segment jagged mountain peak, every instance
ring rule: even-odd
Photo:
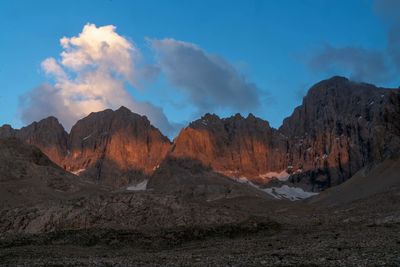
[[[199,119],[192,121],[189,125],[189,127],[194,128],[199,127],[203,127],[207,126],[211,124],[219,123],[221,120],[221,119],[218,115],[209,113],[206,113]]]
[[[336,76],[333,76],[329,78],[322,80],[319,82],[315,84],[319,84],[336,83],[344,83],[351,82],[349,81],[351,80],[346,77],[338,75],[334,75]]]
[[[233,116],[232,117],[236,120],[241,120],[245,118],[239,113],[237,113]]]
[[[41,120],[32,122],[32,123],[27,126],[21,128],[22,131],[22,129],[37,128],[44,128],[42,129],[48,128],[57,129],[57,131],[65,131],[63,126],[56,117],[52,116],[50,116]]]
[[[132,111],[128,108],[124,106],[120,106],[116,111],[122,112],[126,112],[131,113]]]
[[[15,136],[15,131],[12,127],[12,126],[8,124],[4,124],[4,125],[0,127],[0,137],[4,138],[13,137]]]
[[[374,117],[382,116],[383,111],[382,106],[386,105],[390,99],[390,95],[399,90],[391,89],[379,88],[371,84],[355,82],[343,77],[335,76],[329,79],[324,80],[312,86],[304,98],[301,105],[295,108],[291,116],[285,118],[279,130],[286,135],[303,135],[313,129],[321,129],[327,126],[332,127],[337,122],[342,123],[358,118],[362,118],[368,121]]]
[[[343,98],[353,95],[365,94],[363,95],[374,93],[378,88],[374,85],[368,83],[360,82],[356,82],[344,77],[340,76],[334,76],[328,79],[323,80],[313,85],[309,90],[304,99],[306,100],[312,98],[317,98],[329,100],[328,96]]]
[[[150,122],[147,117],[148,116],[141,115],[131,111],[131,110],[124,106],[121,106],[121,107],[115,110],[114,113],[118,116],[131,116],[137,119],[141,119],[148,122],[150,125]]]
[[[189,127],[194,128],[199,128],[197,127],[204,128],[206,127],[211,128],[217,125],[221,126],[230,124],[241,125],[249,125],[253,126],[254,123],[258,123],[264,127],[270,128],[269,122],[253,115],[252,113],[249,113],[247,117],[245,117],[239,113],[237,113],[229,117],[224,118],[220,118],[218,115],[214,114],[207,113],[199,119],[192,121],[189,125]]]
[[[250,112],[246,118],[247,119],[252,119],[250,120],[259,119],[253,114],[251,113]]]
[[[139,128],[148,129],[153,129],[159,132],[159,130],[153,126],[146,116],[143,116],[133,112],[127,108],[122,106],[115,110],[107,109],[103,111],[95,112],[91,113],[87,116],[78,121],[71,129],[71,136],[79,133],[87,136],[88,135],[98,131],[109,134],[127,128],[132,128],[137,129],[133,131],[137,136]]]
[[[147,117],[131,112],[127,107],[122,107],[114,111],[110,110],[93,113],[77,122],[72,128],[69,139],[70,147],[70,152],[63,164],[67,170],[83,175],[90,179],[116,187],[129,184],[131,180],[139,179],[143,176],[151,173],[156,166],[160,163],[167,153],[170,147],[170,140],[151,124]]]

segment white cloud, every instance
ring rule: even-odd
[[[60,80],[64,80],[67,79],[67,76],[62,67],[58,64],[54,58],[48,58],[42,62],[41,66],[45,73],[49,75],[53,75],[55,77]]]
[[[135,86],[137,79],[137,74],[144,71],[135,69],[135,64],[139,61],[140,53],[134,44],[116,32],[116,27],[111,25],[99,27],[93,24],[86,24],[79,36],[70,38],[64,37],[60,40],[63,50],[59,61],[51,57],[44,60],[41,65],[44,72],[54,78],[54,84],[47,84],[34,89],[22,97],[22,120],[27,123],[51,115],[57,116],[68,130],[79,119],[91,113],[109,108],[116,109],[123,105],[129,108],[134,112],[147,116],[153,124],[161,129],[164,133],[169,134],[174,130],[161,109],[149,103],[136,101],[124,86],[128,83]]]
[[[76,71],[80,71],[86,68],[95,67],[103,69],[103,71],[112,71],[123,76],[124,79],[133,82],[132,78],[133,78],[135,74],[133,64],[139,56],[139,52],[133,44],[126,39],[115,32],[116,27],[111,25],[101,27],[97,27],[93,24],[86,24],[79,36],[70,38],[64,37],[60,40],[60,43],[65,50],[61,53],[61,64],[66,67]]]

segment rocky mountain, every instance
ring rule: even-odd
[[[186,157],[199,160],[204,164],[229,176],[239,177],[244,176],[256,181],[266,181],[275,176],[283,181],[290,174],[289,182],[302,185],[316,191],[342,183],[364,166],[371,162],[380,161],[398,152],[400,148],[400,90],[378,88],[372,85],[354,82],[342,77],[334,77],[314,85],[305,97],[302,104],[296,108],[292,115],[284,120],[283,125],[277,130],[271,128],[267,122],[249,115],[246,119],[239,115],[224,119],[208,114],[185,128],[174,141],[172,153],[175,157]]]
[[[207,114],[200,119],[193,122],[187,127],[183,129],[175,140],[171,153],[172,156],[178,158],[190,158],[198,160],[206,166],[210,166],[214,170],[229,176],[245,176],[250,178],[257,179],[263,174],[275,170],[280,170],[287,167],[283,165],[285,154],[281,152],[285,150],[286,140],[282,138],[276,130],[270,127],[268,122],[255,117],[251,113],[246,119],[239,114],[229,118],[221,119],[215,115]]]
[[[116,111],[108,110],[91,114],[74,125],[69,136],[69,153],[63,162],[64,168],[72,172],[79,173],[86,177],[115,187],[124,186],[135,180],[140,180],[146,175],[150,174],[161,162],[165,157],[170,147],[170,142],[168,138],[162,135],[160,131],[151,125],[147,118],[133,113],[125,107],[122,107]]]
[[[93,113],[77,122],[71,130],[70,134],[66,133],[62,126],[55,117],[50,117],[31,124],[18,130],[14,130],[8,125],[0,126],[0,137],[16,137],[39,148],[53,161],[61,167],[68,171],[105,185],[109,185],[115,188],[128,185],[131,181],[141,180],[155,169],[165,157],[170,147],[170,140],[161,134],[159,130],[152,126],[147,118],[133,113],[124,106],[115,111],[109,110]]]
[[[34,122],[31,124],[18,130],[12,129],[10,125],[5,125],[0,128],[0,138],[15,137],[21,139],[27,143],[34,145],[39,148],[54,162],[61,166],[62,162],[67,154],[68,146],[68,134],[63,127],[55,117],[49,117],[38,122]]]
[[[285,120],[279,130],[287,138],[288,152],[287,166],[292,166],[297,174],[291,177],[291,182],[300,182],[305,180],[314,187],[325,188],[339,184],[348,179],[364,166],[373,162],[379,162],[388,157],[399,153],[400,149],[400,90],[379,88],[369,84],[352,82],[342,77],[334,77],[328,80],[323,81],[313,86],[305,97],[301,106],[297,107],[291,116]]]
[[[378,162],[398,152],[400,148],[400,90],[379,88],[369,84],[353,82],[343,77],[332,77],[313,86],[290,117],[286,118],[279,129],[271,128],[269,123],[250,114],[245,118],[238,114],[229,118],[222,118],[208,113],[198,120],[194,121],[181,131],[172,143],[159,130],[152,126],[146,117],[135,114],[123,107],[115,111],[109,110],[93,113],[77,122],[68,135],[56,118],[50,117],[16,131],[8,125],[0,127],[0,137],[14,136],[38,147],[52,160],[65,169],[88,179],[117,188],[148,179],[162,162],[170,158],[199,161],[204,167],[227,176],[236,178],[245,177],[253,182],[265,184],[275,178],[316,192],[344,182],[364,166],[372,162]]]

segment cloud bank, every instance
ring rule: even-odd
[[[375,3],[375,7],[376,11],[383,19],[389,25],[388,42],[387,52],[390,57],[395,65],[397,71],[400,71],[400,15],[399,17],[400,9],[400,1],[396,0],[377,0]]]
[[[368,81],[376,83],[386,82],[392,78],[392,69],[386,57],[382,52],[367,50],[361,47],[340,47],[338,48],[326,45],[321,52],[313,56],[309,62],[309,67],[314,71],[322,71],[330,73],[345,72],[344,74],[349,76],[350,79],[357,81]]]
[[[352,46],[344,47],[334,47],[327,45],[320,51],[311,57],[308,64],[312,71],[332,73],[344,72],[345,75],[349,75],[352,79],[360,81],[367,81],[377,83],[386,83],[398,80],[400,69],[400,16],[398,15],[400,11],[400,1],[396,0],[375,0],[374,7],[376,12],[388,26],[387,45],[386,49],[380,51],[376,51],[359,47]]]
[[[140,54],[134,44],[118,34],[115,27],[111,25],[99,27],[93,24],[86,24],[79,36],[69,38],[65,36],[59,41],[63,49],[58,60],[51,57],[44,60],[41,65],[44,72],[52,78],[54,82],[37,87],[21,97],[21,118],[26,124],[53,114],[59,119],[68,130],[79,119],[93,112],[99,111],[109,108],[116,109],[123,105],[129,108],[134,112],[148,116],[151,122],[165,133],[170,134],[174,131],[174,127],[169,122],[161,109],[147,102],[140,102],[134,99],[126,88],[126,84],[137,85],[138,75],[144,71],[137,69],[135,63],[139,61]]]
[[[155,52],[159,67],[169,81],[188,97],[190,103],[196,107],[199,113],[218,111],[222,109],[229,109],[237,111],[248,111],[257,109],[260,105],[260,91],[255,84],[250,82],[231,65],[222,58],[208,53],[203,50],[196,45],[191,43],[170,39],[164,39],[160,40],[148,39],[151,46]]]

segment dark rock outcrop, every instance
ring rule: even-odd
[[[50,160],[41,150],[34,146],[27,144],[21,140],[16,138],[1,138],[0,143],[0,208],[10,205],[15,206],[28,204],[33,205],[42,202],[48,203],[54,200],[62,199],[67,196],[71,196],[80,191],[84,190],[87,196],[90,192],[90,186],[82,182],[75,176],[65,171]]]
[[[213,201],[222,199],[249,196],[269,199],[273,198],[264,193],[246,184],[240,184],[227,177],[215,172],[210,168],[205,167],[200,161],[182,158],[178,158],[167,157],[150,178],[146,188],[162,194],[174,195],[188,199]]]

